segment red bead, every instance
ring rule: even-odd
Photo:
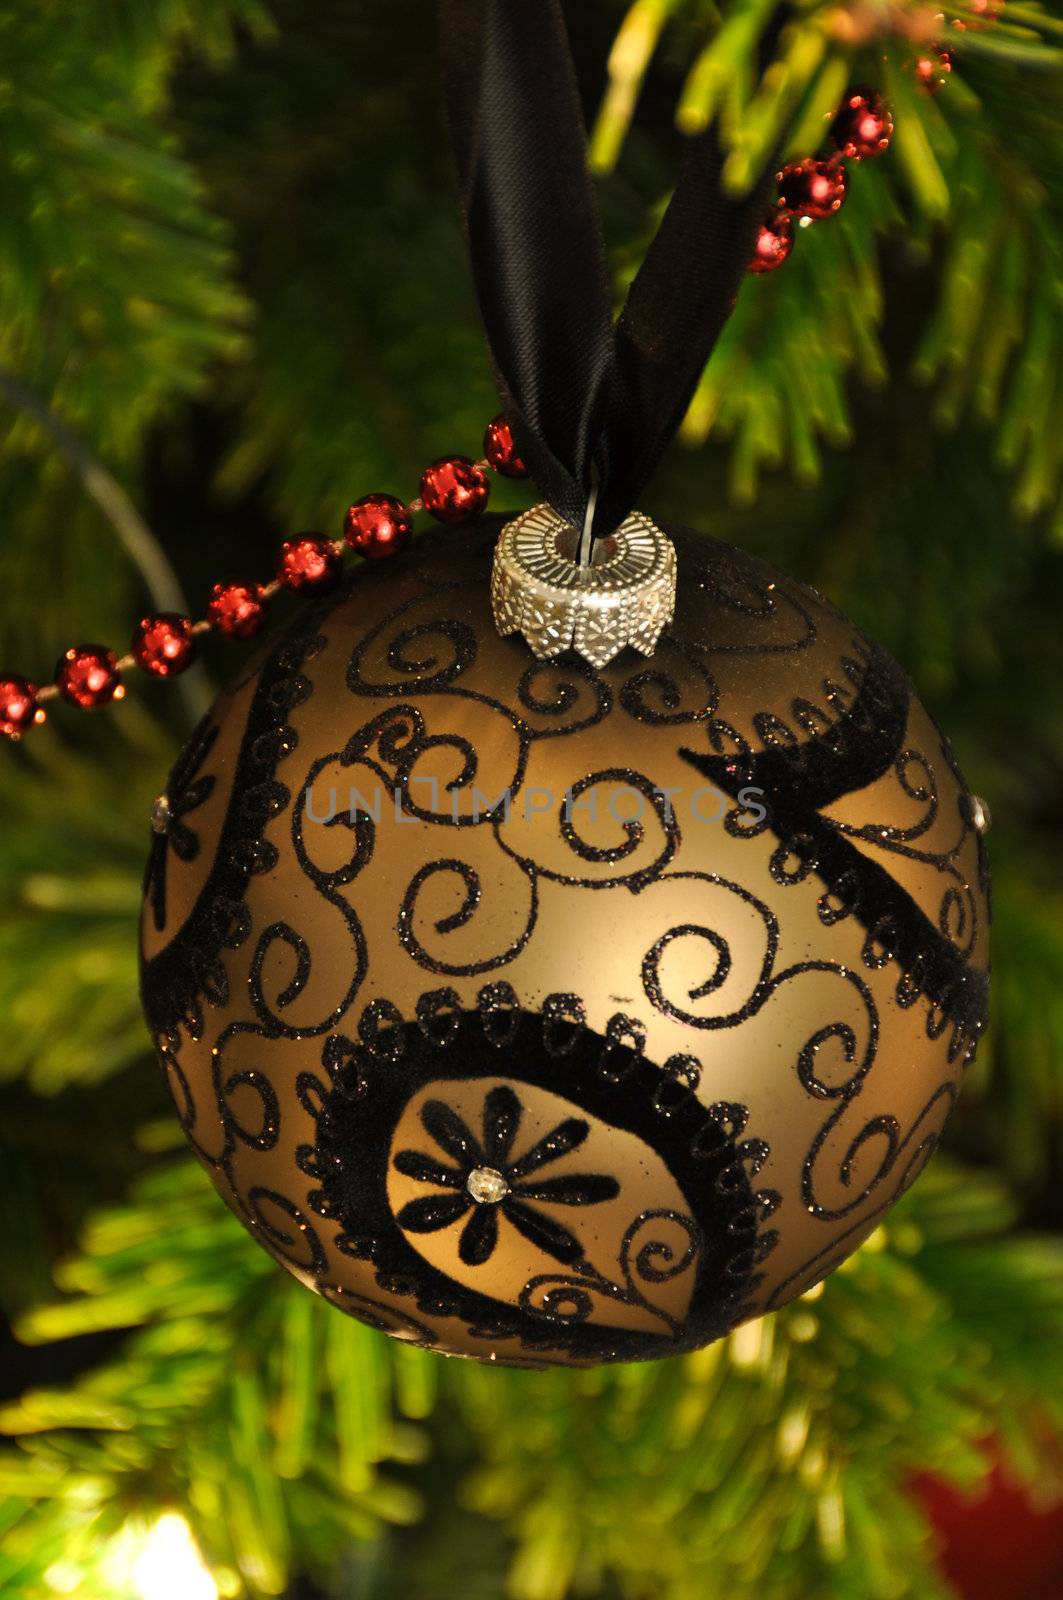
[[[483,442],[484,454],[493,470],[503,476],[514,478],[525,478],[528,474],[527,467],[517,453],[511,428],[504,416],[500,414],[489,423],[485,431]]]
[[[413,529],[411,512],[405,504],[389,494],[371,494],[352,504],[346,514],[344,533],[348,547],[369,560],[383,559],[399,554],[410,541]]]
[[[55,679],[58,690],[70,703],[83,708],[90,708],[121,699],[125,691],[120,679],[117,658],[114,652],[101,645],[85,644],[67,650],[57,665]]]
[[[484,472],[465,456],[449,456],[438,460],[425,469],[421,479],[421,494],[426,509],[439,521],[450,526],[462,525],[476,518],[488,503],[489,485]]]
[[[165,678],[179,674],[190,665],[195,655],[195,639],[190,618],[173,613],[162,613],[143,618],[138,624],[132,640],[131,651],[138,665],[147,672]]]
[[[837,211],[844,201],[848,184],[847,172],[840,162],[808,158],[802,161],[789,164],[777,175],[782,206],[791,216],[813,220],[823,220]]]
[[[916,78],[928,93],[936,94],[943,85],[953,66],[953,57],[948,50],[935,47],[916,59],[913,68]]]
[[[0,676],[0,735],[16,741],[27,728],[44,722],[46,713],[37,700],[38,687],[20,675]]]
[[[324,537],[311,534],[301,534],[288,539],[282,544],[277,576],[281,584],[294,591],[302,593],[322,593],[335,586],[341,574],[341,557],[333,542]]]
[[[791,253],[793,242],[793,222],[788,212],[780,208],[768,216],[761,225],[747,270],[754,274],[764,274],[775,270],[785,262]]]
[[[209,620],[216,629],[227,636],[245,639],[256,635],[265,621],[267,609],[262,585],[254,584],[247,585],[232,583],[214,585],[208,608]]]
[[[881,97],[871,90],[855,89],[845,97],[832,125],[831,134],[842,158],[857,161],[882,154],[889,146],[894,128],[893,118]]]

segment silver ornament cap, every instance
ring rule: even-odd
[[[491,588],[494,621],[501,636],[521,632],[537,659],[551,659],[572,648],[594,667],[602,667],[628,645],[645,655],[653,654],[662,630],[671,622],[675,607],[676,555],[671,541],[647,516],[633,510],[613,533],[596,541],[588,564],[577,561],[580,532],[549,505],[542,502],[504,526],[494,553]]]

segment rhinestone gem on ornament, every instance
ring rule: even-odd
[[[665,534],[642,513],[632,511],[612,534],[596,542],[591,562],[583,566],[575,560],[580,534],[546,502],[530,509],[504,527],[494,554],[491,588],[494,623],[502,636],[520,632],[538,659],[551,659],[572,648],[594,667],[604,666],[628,645],[649,656],[674,613],[676,576],[675,548]]]
[[[466,1183],[467,1192],[477,1204],[498,1204],[506,1198],[510,1192],[508,1183],[502,1173],[495,1169],[487,1167],[476,1167],[469,1173]]]
[[[976,794],[972,793],[967,798],[967,807],[970,824],[978,834],[983,835],[989,832],[992,820],[989,807],[986,801]]]
[[[168,795],[164,792],[158,795],[153,802],[151,809],[150,818],[152,831],[157,835],[165,835],[168,831],[172,821],[173,815],[171,803]]]

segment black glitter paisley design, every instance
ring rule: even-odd
[[[301,1091],[316,1123],[316,1142],[303,1153],[303,1169],[320,1179],[311,1207],[338,1228],[339,1252],[370,1265],[378,1288],[410,1296],[417,1317],[461,1317],[470,1332],[502,1343],[503,1355],[538,1352],[592,1360],[638,1359],[695,1347],[740,1321],[760,1280],[757,1268],[777,1246],[778,1230],[764,1226],[781,1204],[777,1191],[754,1186],[769,1151],[764,1141],[744,1138],[749,1112],[737,1102],[704,1106],[689,1092],[672,1104],[673,1068],[660,1068],[644,1056],[633,1019],[617,1015],[604,1038],[577,1021],[558,1050],[556,1036],[544,1047],[559,1014],[572,1012],[572,995],[549,997],[541,1013],[524,1009],[516,995],[493,983],[481,988],[476,1010],[453,1009],[446,990],[423,994],[409,1023],[388,1003],[384,1040],[371,1028],[362,1043],[324,1051],[325,1075],[308,1075]],[[622,1182],[608,1173],[538,1176],[542,1168],[583,1145],[592,1123],[633,1132],[670,1174],[687,1204],[684,1211],[646,1211],[632,1218],[619,1244],[615,1275],[588,1261],[577,1223],[563,1230],[543,1207],[589,1207],[622,1196]],[[484,1288],[467,1287],[429,1263],[416,1248],[417,1235],[497,1212],[505,1202],[478,1204],[456,1187],[490,1162],[519,1191],[517,1220],[510,1206],[505,1220],[568,1271],[538,1273],[525,1284],[519,1306],[495,1298],[486,1269]],[[524,1151],[519,1150],[520,1082],[574,1101],[582,1115],[564,1119]],[[482,1130],[475,1134],[435,1088],[478,1077],[497,1080],[484,1098]],[[426,1150],[402,1147],[389,1158],[392,1135],[412,1096],[428,1085],[434,1090],[425,1103]],[[652,1303],[650,1292],[689,1272],[692,1282],[689,1312],[682,1320]],[[387,1195],[390,1167],[437,1190],[393,1214]],[[611,1306],[649,1306],[657,1332],[611,1326]],[[479,1224],[462,1259],[479,1277],[482,1240]],[[501,1048],[508,1085],[497,1084]]]
[[[187,1138],[236,1212],[267,1249],[338,1307],[398,1337],[516,1363],[637,1359],[696,1347],[810,1286],[853,1250],[931,1156],[985,1022],[988,870],[974,812],[948,745],[894,663],[813,592],[714,542],[674,530],[680,573],[677,618],[650,661],[625,656],[598,672],[572,656],[542,663],[493,633],[485,591],[495,519],[434,547],[426,542],[328,600],[312,604],[247,679],[224,819],[211,839],[195,816],[213,791],[203,771],[232,701],[200,728],[171,777],[172,830],[153,846],[145,897],[152,956],[143,963],[144,1001]],[[634,1195],[630,1154],[610,1160],[609,1133],[639,1142],[657,1179]],[[175,925],[178,874],[208,851],[210,867],[187,915]],[[669,797],[704,781],[720,809],[696,822]],[[513,1282],[530,1243],[543,1268]]]
[[[155,929],[160,932],[165,928],[167,917],[166,898],[167,864],[170,851],[184,864],[196,860],[200,851],[199,833],[189,825],[186,818],[204,804],[214,791],[217,779],[212,775],[200,775],[200,770],[210,754],[217,740],[219,728],[210,724],[209,717],[203,717],[171,772],[165,796],[168,812],[164,831],[154,833],[145,876],[144,893],[151,907]]]
[[[398,1214],[397,1223],[408,1232],[426,1233],[448,1228],[474,1210],[461,1232],[458,1253],[466,1265],[482,1265],[490,1259],[498,1241],[500,1215],[539,1250],[567,1265],[579,1260],[584,1252],[579,1240],[540,1207],[593,1205],[616,1197],[621,1189],[615,1177],[577,1173],[540,1179],[539,1170],[584,1144],[590,1130],[586,1120],[567,1118],[515,1160],[512,1149],[519,1133],[523,1108],[513,1089],[502,1084],[489,1091],[484,1101],[482,1141],[477,1139],[460,1115],[443,1101],[429,1100],[420,1113],[425,1132],[456,1165],[451,1167],[420,1151],[405,1149],[395,1156],[393,1165],[403,1175],[447,1192],[409,1201]]]
[[[168,1036],[185,1027],[193,1040],[202,1037],[204,1023],[203,1000],[211,1001],[211,975],[217,976],[224,951],[240,948],[251,930],[251,913],[245,896],[251,879],[276,865],[276,848],[263,837],[266,825],[290,803],[290,790],[276,779],[278,766],[296,751],[298,735],[287,719],[288,704],[306,697],[311,685],[298,669],[322,650],[325,642],[318,627],[330,605],[321,601],[305,605],[297,620],[261,668],[235,770],[229,805],[218,837],[211,869],[187,918],[159,952],[141,964],[141,995],[149,1021],[157,1035]],[[214,994],[221,993],[221,985],[215,981]]]

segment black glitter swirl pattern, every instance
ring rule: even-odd
[[[975,955],[984,948],[988,876],[984,846],[948,742],[914,704],[902,672],[815,595],[712,542],[675,534],[680,560],[680,612],[651,661],[633,657],[599,673],[574,657],[536,663],[512,640],[485,673],[485,609],[469,605],[469,584],[483,585],[493,527],[482,527],[359,579],[369,621],[341,640],[328,617],[345,596],[310,606],[258,670],[228,804],[206,880],[182,926],[167,925],[167,882],[205,848],[193,814],[211,795],[218,723],[204,722],[170,777],[170,833],[154,843],[146,887],[150,918],[168,942],[143,968],[143,996],[181,1122],[193,1146],[263,1246],[343,1309],[398,1337],[448,1347],[447,1323],[511,1361],[632,1359],[696,1346],[817,1281],[850,1251],[929,1159],[985,1022],[987,979]],[[522,972],[562,894],[577,917],[588,893],[638,945],[608,1011],[572,977],[535,1004],[521,997]],[[538,1170],[580,1149],[595,1125],[633,1133],[664,1166],[684,1201],[638,1211],[616,1229],[614,1260],[591,1258],[584,1223],[624,1199],[622,1171]],[[781,1087],[809,1114],[797,1165],[757,1187],[772,1157],[752,1098],[711,1099],[729,1043],[772,1025]],[[700,849],[656,783],[654,751],[677,759],[721,794],[728,871]],[[942,1077],[893,1115],[881,1048],[895,1017],[913,1011]],[[314,660],[328,643],[341,651],[343,690],[326,725],[336,734],[299,757],[302,710],[316,693]],[[316,798],[334,779],[383,790],[419,845],[407,858],[383,841],[392,821],[363,801],[322,815]],[[503,1229],[515,1231],[545,1259],[514,1300],[495,1297],[489,1283]],[[526,1085],[563,1097],[579,1109],[553,1127],[532,1167],[519,1142]],[[448,1080],[491,1078],[473,1128],[447,1099]],[[789,907],[823,930],[825,955],[793,960]],[[403,1108],[430,1083],[419,1140],[388,1153]],[[799,1216],[809,1248],[766,1277],[789,1216]],[[252,1175],[285,1147],[296,1149],[289,1191]],[[416,1240],[451,1241],[461,1283],[417,1252]],[[268,888],[281,859],[303,889],[280,900]],[[603,818],[600,797],[625,790],[636,812]],[[565,792],[541,797],[535,778],[545,768],[566,773]],[[651,1060],[646,1041],[664,1021],[678,1047]],[[424,1190],[390,1212],[390,1173]],[[385,919],[373,899],[383,859],[395,898]],[[380,972],[404,972],[403,1005],[380,995]],[[802,1017],[779,1047],[776,1018]],[[296,1115],[302,1131],[284,1147],[284,1122]],[[868,790],[866,813],[838,804]]]

